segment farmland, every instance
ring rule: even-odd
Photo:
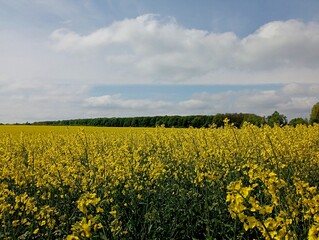
[[[239,129],[229,124],[226,119],[224,127],[176,129],[159,127],[155,128],[110,128],[46,126],[0,126],[0,239],[193,239],[317,239],[319,235],[319,191],[317,187],[319,182],[319,124],[278,127],[259,127],[246,123]]]

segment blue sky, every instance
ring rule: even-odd
[[[309,117],[310,109],[319,99],[319,0],[300,1],[294,0],[268,1],[254,0],[227,0],[223,1],[207,0],[194,1],[188,0],[144,0],[107,0],[103,1],[83,0],[0,0],[0,121],[5,123],[95,117],[211,114],[227,112],[250,112],[265,116],[270,115],[276,110],[284,114],[290,119],[296,117]]]

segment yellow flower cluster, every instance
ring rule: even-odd
[[[134,128],[99,128],[20,126],[0,126],[0,239],[193,239],[319,239],[319,191],[317,187],[319,182],[319,125],[290,127],[257,127],[246,123],[238,130],[226,120],[223,128],[196,129]]]
[[[295,238],[296,234],[290,230],[290,226],[293,222],[291,211],[286,212],[282,210],[283,206],[281,206],[281,191],[287,186],[286,182],[278,178],[277,174],[265,168],[261,169],[257,164],[246,164],[243,169],[249,168],[249,170],[244,173],[241,180],[231,182],[227,188],[228,192],[226,200],[229,204],[229,210],[233,218],[238,217],[240,221],[244,224],[244,229],[246,230],[257,228],[262,234],[265,239],[291,239]],[[243,182],[247,182],[247,186],[243,185]]]
[[[259,153],[255,158],[241,165],[237,170],[239,173],[239,179],[229,183],[227,187],[227,194],[226,201],[232,218],[238,218],[243,224],[245,231],[252,229],[258,229],[264,239],[297,239],[300,235],[304,237],[307,235],[309,239],[319,239],[319,195],[316,186],[317,182],[313,181],[316,173],[311,171],[318,171],[318,137],[314,136],[303,139],[295,135],[300,127],[296,129],[290,128],[280,128],[270,129],[264,128],[263,133],[265,141],[263,145],[266,143],[271,144],[269,148],[259,149]],[[305,132],[299,132],[303,137],[307,132],[305,127]],[[302,181],[301,178],[310,181],[308,182]],[[296,138],[286,139],[288,136]],[[303,149],[299,147],[303,145]],[[313,133],[308,132],[309,135]]]

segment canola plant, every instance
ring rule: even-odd
[[[205,239],[319,239],[319,229],[319,125],[290,127],[257,127],[247,123],[239,130],[225,120],[225,126],[221,128],[196,129],[136,128],[100,128],[13,126],[0,126],[0,239]]]

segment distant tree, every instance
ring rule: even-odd
[[[131,120],[131,122],[130,126],[133,127],[138,127],[138,119],[135,117],[134,116]]]
[[[156,119],[155,126],[162,126],[160,125],[165,124],[163,120],[163,116],[156,116]]]
[[[319,123],[319,102],[317,102],[312,108],[310,117],[309,122],[311,124],[315,123]]]
[[[289,125],[293,126],[294,127],[300,124],[306,125],[308,124],[308,120],[303,118],[297,117],[299,118],[294,118],[289,121]]]
[[[123,123],[123,127],[129,127],[131,123],[129,118],[125,118],[124,122]]]
[[[287,123],[287,117],[285,115],[281,114],[277,111],[276,110],[273,114],[268,116],[266,120],[267,124],[272,127],[275,125],[286,125]]]
[[[178,120],[177,116],[169,116],[165,125],[168,127],[178,127]]]
[[[191,126],[191,124],[192,118],[189,116],[183,116],[182,125],[182,127],[187,128]]]
[[[213,117],[215,116],[206,116],[205,119],[204,127],[207,128],[212,124],[213,120]]]
[[[216,114],[213,118],[213,123],[218,127],[220,127],[224,125],[223,121],[226,117],[226,115],[224,114]]]
[[[150,127],[151,124],[150,123],[151,118],[149,117],[142,117],[141,120],[141,126],[144,127]]]
[[[243,121],[246,122],[248,122],[254,125],[261,127],[265,122],[265,118],[254,114],[248,114],[244,117]]]
[[[224,124],[224,120],[225,118],[229,119],[229,123],[239,128],[240,128],[245,121],[250,122],[255,125],[260,126],[265,123],[265,118],[254,114],[240,113],[223,113],[225,114],[207,115],[201,115],[179,116],[178,115],[172,116],[160,116],[138,117],[126,117],[118,118],[119,117],[104,118],[73,119],[67,120],[49,121],[37,122],[31,123],[34,125],[41,125],[82,126],[95,126],[118,127],[152,127],[165,125],[165,127],[182,127],[187,128],[191,126],[197,128],[208,127],[214,124],[218,127],[222,127]]]
[[[204,126],[205,122],[205,120],[203,116],[194,116],[194,117],[191,122],[191,126],[196,128],[200,128]]]

